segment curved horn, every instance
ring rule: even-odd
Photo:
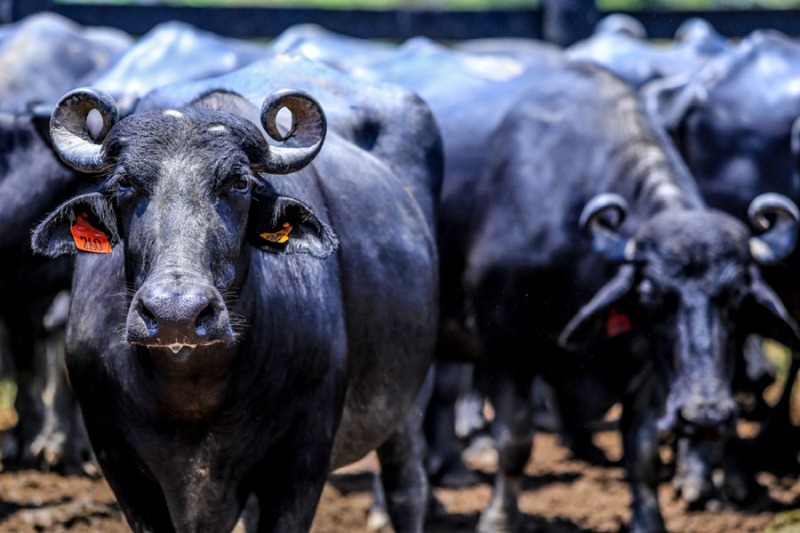
[[[773,193],[768,193],[757,196],[751,203],[748,209],[748,217],[752,226],[766,231],[758,236],[750,237],[750,251],[753,258],[761,264],[773,264],[784,258],[792,252],[796,244],[798,227],[800,220],[800,212],[795,204],[788,198],[782,195]]]
[[[282,143],[278,146],[271,146],[263,161],[264,167],[259,169],[269,173],[284,174],[298,171],[311,162],[318,153],[323,143],[326,133],[327,125],[325,116],[320,105],[308,94],[298,90],[284,89],[272,93],[264,102],[261,112],[261,122],[266,132],[274,139]],[[292,127],[286,135],[282,135],[277,126],[276,120],[278,112],[285,107],[292,113]]]
[[[616,229],[620,227],[624,221],[628,211],[628,204],[621,196],[611,193],[604,193],[596,196],[587,203],[581,213],[579,221],[581,229],[592,237],[594,250],[612,260],[631,260],[633,256],[633,241],[617,233]],[[606,215],[611,213],[611,221]]]
[[[101,171],[104,165],[104,156],[101,150],[101,146],[89,132],[87,118],[90,112],[95,109],[100,113],[103,125],[96,138],[101,142],[119,118],[117,107],[112,97],[101,91],[88,88],[82,88],[71,91],[63,96],[56,106],[50,120],[50,133],[56,152],[65,163],[76,170],[87,173],[96,173]]]

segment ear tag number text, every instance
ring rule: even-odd
[[[84,212],[71,227],[71,232],[76,246],[79,250],[94,253],[111,253],[112,251],[108,238],[106,234],[92,226],[88,219],[88,215]]]
[[[289,240],[289,234],[293,228],[288,222],[283,223],[283,228],[275,232],[269,233],[264,233],[260,234],[260,237],[269,242],[282,244],[285,243]]]

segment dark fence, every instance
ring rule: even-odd
[[[315,23],[337,32],[363,38],[403,39],[418,35],[424,35],[435,39],[452,40],[502,36],[571,40],[582,35],[604,14],[594,10],[593,0],[543,0],[542,8],[477,11],[449,11],[429,9],[397,9],[393,10],[337,9],[214,7],[202,8],[155,5],[125,6],[109,4],[77,4],[59,3],[52,0],[0,0],[0,22],[16,21],[35,12],[47,10],[62,14],[82,24],[114,26],[136,35],[145,33],[158,23],[170,20],[180,20],[223,35],[242,38],[267,38],[275,36],[291,25],[301,23]],[[792,35],[800,35],[800,10],[653,11],[649,10],[627,13],[643,22],[652,38],[669,38],[683,21],[693,17],[704,17],[721,33],[729,37],[745,36],[757,28],[773,28]],[[544,24],[561,24],[574,35],[554,38],[550,35],[560,35],[558,29],[544,28]],[[563,13],[553,13],[558,11],[564,6]]]

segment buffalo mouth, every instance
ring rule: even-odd
[[[688,403],[667,409],[666,414],[658,421],[658,429],[665,433],[673,433],[677,435],[708,439],[718,439],[731,432],[735,428],[736,411],[735,404],[732,399],[730,401],[720,400],[713,402],[703,403],[699,405]]]
[[[717,425],[702,425],[686,422],[680,422],[674,428],[674,433],[679,436],[698,438],[704,440],[717,440],[723,437],[731,426],[725,423]]]
[[[198,345],[185,344],[181,343],[175,343],[167,346],[171,350],[173,354],[178,354],[181,350],[186,349],[190,351]]]
[[[187,361],[196,349],[206,347],[217,344],[223,344],[224,341],[220,340],[216,340],[198,344],[188,344],[180,342],[176,342],[171,344],[144,344],[143,346],[149,349],[163,351],[168,355],[168,358],[174,362],[179,363]]]

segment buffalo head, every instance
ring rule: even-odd
[[[337,241],[331,230],[304,204],[276,193],[264,174],[285,174],[298,171],[312,161],[322,146],[327,126],[320,106],[304,92],[281,90],[266,98],[260,116],[264,130],[281,144],[270,147],[259,128],[240,114],[259,111],[238,95],[225,92],[208,94],[186,108],[148,111],[117,120],[116,104],[108,95],[89,89],[80,89],[64,95],[52,114],[51,132],[55,150],[64,162],[76,170],[105,177],[98,191],[73,198],[49,215],[33,233],[33,247],[37,253],[52,256],[81,251],[124,253],[125,273],[131,292],[125,332],[125,342],[144,346],[177,362],[187,359],[194,349],[214,344],[233,344],[237,335],[225,298],[235,296],[248,270],[253,248],[280,254],[304,252],[320,257],[333,253]],[[94,136],[87,129],[87,116],[95,108],[103,118],[103,128]],[[277,113],[287,107],[293,118],[286,135],[278,131]],[[236,114],[221,109],[237,109]]]
[[[762,278],[758,263],[775,263],[790,253],[794,247],[800,213],[790,200],[775,194],[762,195],[752,202],[750,212],[753,224],[767,231],[756,237],[732,216],[713,210],[666,210],[641,224],[633,237],[626,238],[616,231],[628,211],[624,200],[617,195],[603,194],[589,202],[582,213],[581,222],[592,235],[595,250],[609,258],[623,263],[612,280],[608,282],[565,328],[560,339],[561,345],[572,346],[602,330],[609,336],[608,317],[623,315],[628,324],[649,339],[649,356],[657,372],[664,373],[669,387],[665,414],[661,422],[663,429],[716,431],[728,428],[736,415],[731,383],[737,353],[746,334],[757,333],[792,346],[800,345],[797,328],[779,299]]]

